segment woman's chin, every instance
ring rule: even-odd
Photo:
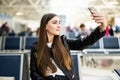
[[[55,35],[60,35],[60,33],[56,33]]]

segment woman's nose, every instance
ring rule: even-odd
[[[58,24],[58,28],[62,27],[61,26],[61,24]]]

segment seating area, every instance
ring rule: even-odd
[[[118,37],[104,37],[102,38],[96,42],[96,43],[91,46],[90,46],[86,49],[85,49],[81,52],[83,52],[83,57],[89,58],[89,56],[93,57],[89,60],[89,64],[90,62],[96,70],[97,68],[96,67],[96,63],[98,65],[97,61],[96,61],[98,58],[99,62],[101,57],[101,60],[105,60],[105,59],[108,60],[109,63],[111,59],[112,62],[113,61],[114,64],[111,66],[109,64],[109,67],[113,67],[114,68],[110,68],[111,74],[113,70],[113,75],[110,76],[112,76],[112,80],[120,80],[120,66],[117,65],[120,65],[116,62],[114,61],[117,60],[115,61],[119,60],[117,58],[115,59],[115,57],[120,57],[120,38]],[[106,61],[102,62],[104,63]],[[107,64],[106,62],[105,66]],[[103,70],[105,70],[104,68]],[[109,70],[108,68],[107,70]]]
[[[120,52],[120,38],[118,37],[104,37],[102,38],[94,44],[93,45],[88,47],[88,48],[83,50],[83,53],[88,54],[100,54],[98,53],[102,54],[100,53],[107,54],[119,54]]]
[[[32,44],[38,40],[38,37],[0,37],[0,63],[2,64],[4,60],[6,64],[4,64],[0,66],[0,75],[2,74],[3,76],[7,76],[9,77],[14,76],[15,78],[15,80],[30,80],[29,73],[29,55]],[[82,51],[71,51],[72,55],[72,58],[75,66],[75,70],[76,70],[79,76],[81,76],[81,56],[91,55],[92,53],[92,57],[94,55],[119,55],[120,53],[120,38],[118,37],[103,37],[94,44],[91,46],[90,46]],[[11,63],[14,65],[11,65],[16,67],[11,67],[9,66],[12,64],[8,64],[6,63]],[[14,69],[18,71],[14,71],[17,73],[15,74],[13,73]],[[17,51],[22,51],[22,53],[21,53]],[[17,60],[12,60],[15,58]],[[4,72],[6,71],[10,71],[10,72]],[[8,75],[8,73],[9,73],[12,75]],[[8,65],[10,68],[7,68]],[[116,68],[114,71],[116,72]],[[11,69],[9,70],[6,69]],[[22,69],[22,73],[21,71]],[[82,80],[81,78],[80,80]],[[9,62],[10,61],[12,62]],[[4,67],[5,66],[7,67]],[[7,70],[4,70],[5,69]]]
[[[0,68],[0,78],[1,78],[0,80],[4,78],[7,79],[8,76],[8,78],[11,77],[12,79],[13,80],[30,80],[30,75],[29,71],[30,67],[29,64],[30,66],[29,62],[30,56],[29,58],[30,54],[29,53],[21,52],[23,53],[17,52],[12,53],[14,52],[0,52],[0,65],[1,63]],[[75,66],[75,70],[76,70],[78,75],[81,76],[80,71],[80,64],[79,60],[80,62],[79,53],[78,55],[79,51],[73,51],[71,52],[72,54],[72,58]]]
[[[29,55],[31,54],[29,54],[32,44],[38,40],[38,38],[36,37],[0,37],[0,42],[4,44],[0,44],[1,45],[0,58],[0,63],[2,64],[4,60],[6,64],[1,65],[0,70],[0,75],[8,77],[12,77],[16,80],[30,80],[29,77],[30,79],[29,72]],[[74,62],[75,68],[79,76],[80,76],[80,68],[79,57],[77,56],[79,56],[78,52],[80,51],[75,51],[73,52],[72,50],[71,54],[72,52],[72,58]],[[10,68],[7,67],[9,66]],[[13,66],[15,67],[12,67]]]
[[[4,37],[3,46],[3,48],[1,49],[6,50],[21,50],[22,45],[21,47],[22,43],[22,37]]]
[[[18,37],[0,37],[0,50],[3,51],[9,51],[7,50],[12,51],[19,51],[30,50],[33,43],[37,41],[38,38],[36,37],[22,37],[16,36]]]
[[[39,39],[36,37],[24,37],[24,44],[23,42],[24,46],[23,44],[23,50],[27,50],[31,49],[31,45]]]
[[[81,52],[85,53],[83,54],[90,54],[94,53],[92,54],[96,53],[94,54],[98,53],[97,54],[101,53],[106,54],[110,54],[114,53],[115,54],[119,54],[120,52],[120,38],[118,37],[103,37],[94,44],[91,46],[89,46]],[[38,39],[38,37],[20,37],[16,36],[18,37],[0,37],[0,50],[2,51],[13,50],[17,50],[21,51],[30,50],[31,47],[33,43],[37,41]]]
[[[28,68],[29,70],[28,65],[28,61],[26,57],[27,57],[27,54],[23,53],[15,53],[7,52],[9,53],[4,52],[0,52],[0,80],[10,80],[8,79],[13,80],[29,80],[29,72]]]

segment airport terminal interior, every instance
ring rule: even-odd
[[[102,13],[105,14],[107,20],[108,26],[106,29],[106,33],[104,37],[103,37],[97,41],[92,45],[83,50],[71,50],[71,54],[74,62],[75,68],[78,73],[80,77],[80,80],[120,80],[120,0],[0,0],[0,80],[31,80],[30,75],[30,52],[32,44],[38,40],[39,34],[40,21],[43,15],[47,13],[54,13],[58,15],[60,17],[61,21],[61,30],[60,35],[64,35],[69,39],[73,39],[75,40],[80,38],[82,39],[89,35],[92,31],[94,31],[96,27],[100,25],[101,24],[97,24],[94,20],[92,20],[91,14],[88,8],[90,7],[94,7],[97,11]],[[2,27],[6,27],[3,30]]]

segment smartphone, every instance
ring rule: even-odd
[[[88,10],[91,12],[89,13],[97,12],[97,10],[93,7],[88,7]]]

